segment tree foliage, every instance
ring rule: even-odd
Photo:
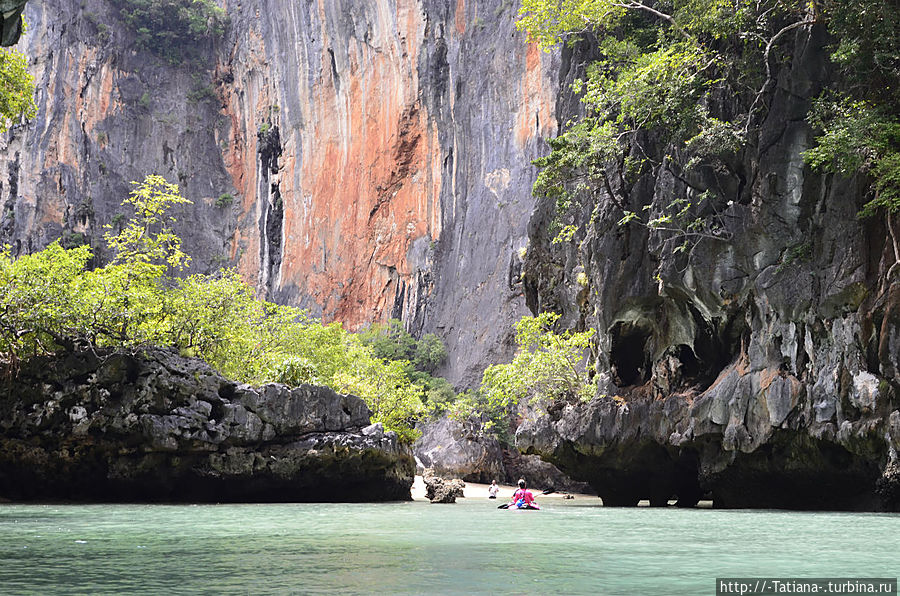
[[[409,442],[418,434],[411,426],[423,410],[422,388],[406,376],[403,362],[390,362],[377,357],[358,337],[343,330],[338,323],[324,325],[301,309],[260,301],[234,270],[224,270],[212,275],[171,276],[187,259],[170,227],[169,207],[186,202],[175,186],[156,176],[148,176],[125,201],[134,209],[134,216],[117,234],[107,233],[107,243],[117,252],[114,261],[103,267],[88,269],[93,254],[87,245],[65,250],[57,241],[41,252],[13,259],[8,250],[0,254],[0,359],[13,374],[19,361],[35,355],[104,347],[135,350],[147,345],[172,346],[186,355],[203,358],[227,377],[248,383],[281,382],[289,384],[313,383],[360,395],[373,411],[373,418]]]
[[[375,324],[357,334],[359,339],[372,350],[375,356],[384,360],[397,362],[407,378],[421,389],[421,397],[431,416],[439,415],[448,409],[457,400],[457,395],[452,385],[445,378],[433,376],[437,368],[445,361],[447,354],[446,347],[438,336],[432,333],[426,333],[418,340],[406,331],[401,321],[392,318],[385,324]]]
[[[488,411],[497,414],[517,405],[525,399],[537,400],[574,398],[586,400],[594,396],[595,388],[591,380],[590,370],[584,363],[586,354],[590,347],[594,330],[577,333],[569,331],[557,333],[552,330],[560,315],[552,313],[543,313],[536,317],[524,317],[515,326],[518,351],[510,364],[492,365],[484,371],[480,391]]]
[[[198,53],[204,41],[221,37],[229,23],[227,13],[212,0],[115,0],[124,21],[136,33],[138,46],[149,50],[175,64],[179,64],[186,59],[198,57]]]
[[[33,97],[34,93],[34,78],[27,70],[27,61],[24,55],[14,49],[2,48],[0,52],[0,133],[6,132],[11,124],[15,124],[22,119],[30,119],[36,115],[36,108]]]
[[[135,188],[123,202],[123,206],[130,206],[134,211],[134,217],[114,235],[113,226],[107,224],[105,238],[109,246],[115,253],[114,263],[143,264],[155,264],[180,269],[189,264],[191,258],[181,250],[181,241],[169,225],[177,220],[168,212],[174,205],[191,203],[181,196],[177,185],[168,183],[163,177],[156,175],[148,175],[142,183],[132,182]]]
[[[517,25],[545,49],[590,35],[595,37],[600,58],[575,85],[585,106],[584,116],[574,120],[558,138],[551,140],[551,154],[535,162],[543,169],[535,186],[535,193],[557,202],[556,241],[570,241],[578,231],[579,212],[610,201],[622,212],[621,224],[637,224],[686,238],[727,237],[721,224],[721,210],[729,200],[698,184],[690,173],[700,167],[728,172],[731,155],[756,142],[755,131],[765,115],[775,84],[778,66],[791,56],[794,32],[823,23],[832,37],[833,80],[810,112],[810,123],[821,132],[816,145],[804,155],[812,166],[843,175],[862,173],[872,177],[872,196],[860,215],[900,211],[900,133],[900,52],[900,16],[893,4],[856,0],[523,0]],[[688,186],[688,193],[662,209],[634,208],[630,202],[631,185],[640,173],[656,173],[663,167]]]
[[[838,89],[826,89],[816,102],[810,113],[809,122],[822,133],[817,137],[817,145],[805,153],[805,159],[811,165],[822,170],[846,176],[862,173],[872,178],[872,195],[859,214],[865,217],[881,212],[891,214],[900,211],[900,80],[900,18],[895,7],[887,3],[873,3],[862,0],[833,0],[824,3],[823,10],[835,41],[831,48],[831,62],[838,67]]]
[[[392,318],[385,324],[375,324],[360,333],[361,340],[373,349],[374,353],[380,358],[392,360],[407,360],[418,372],[433,373],[446,358],[447,353],[443,342],[433,333],[424,334],[421,339],[416,339],[406,331],[401,321]]]
[[[752,142],[775,83],[774,65],[788,52],[784,48],[791,32],[816,22],[815,3],[763,0],[523,0],[518,26],[546,49],[590,34],[596,38],[599,59],[588,67],[584,78],[573,85],[584,105],[584,115],[570,122],[565,131],[551,142],[551,153],[535,162],[542,170],[535,185],[536,194],[556,201],[555,233],[557,241],[571,240],[579,229],[580,213],[610,203],[621,212],[620,224],[638,224],[683,239],[684,250],[703,238],[728,239],[721,214],[733,197],[720,196],[693,173],[704,168],[713,172],[732,172],[733,158],[745,144]],[[656,174],[665,169],[687,186],[686,194],[661,207],[652,207],[631,195],[635,183],[642,174]]]

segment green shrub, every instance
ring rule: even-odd
[[[24,55],[12,49],[6,48],[0,48],[0,93],[0,133],[6,132],[10,125],[16,124],[20,118],[30,119],[36,115],[36,106],[33,99],[34,93],[34,78],[27,70],[27,61]]]
[[[551,329],[560,316],[553,313],[543,313],[536,317],[525,317],[515,325],[517,342],[520,347],[511,363],[490,366],[484,371],[481,388],[481,392],[490,408],[500,410],[517,405],[525,398],[533,400],[568,398],[587,400],[594,396],[595,388],[590,379],[589,368],[584,365],[586,353],[590,348],[594,330],[577,333],[570,332],[556,333]]]
[[[198,103],[204,101],[215,101],[218,97],[215,89],[212,85],[209,84],[205,85],[199,85],[194,87],[187,95],[188,100],[194,103]]]

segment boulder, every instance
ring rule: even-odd
[[[427,470],[423,478],[426,488],[426,497],[433,503],[455,503],[457,497],[464,498],[464,493],[465,483],[459,479],[446,479],[434,475],[433,471]]]
[[[486,432],[481,421],[474,417],[461,421],[445,416],[418,425],[423,435],[412,445],[420,470],[429,469],[435,474],[447,477],[458,477],[465,481],[489,484],[492,480],[513,485],[519,478],[526,478],[529,485],[545,489],[552,488],[559,491],[590,492],[590,486],[586,483],[572,480],[551,463],[543,461],[536,455],[524,455],[501,445],[497,438]]]

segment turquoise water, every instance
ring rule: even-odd
[[[466,500],[451,506],[426,503],[167,506],[153,505],[0,505],[0,594],[326,594],[628,594],[693,595],[714,593],[716,576],[895,577],[900,573],[900,515],[658,509],[618,509],[597,507],[594,501],[544,500],[542,512],[497,511],[495,502]]]

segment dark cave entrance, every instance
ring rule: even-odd
[[[614,325],[611,331],[612,343],[610,357],[611,367],[616,384],[621,387],[645,384],[649,380],[651,369],[651,355],[649,351],[649,345],[652,332],[649,326],[633,323],[620,322]]]

